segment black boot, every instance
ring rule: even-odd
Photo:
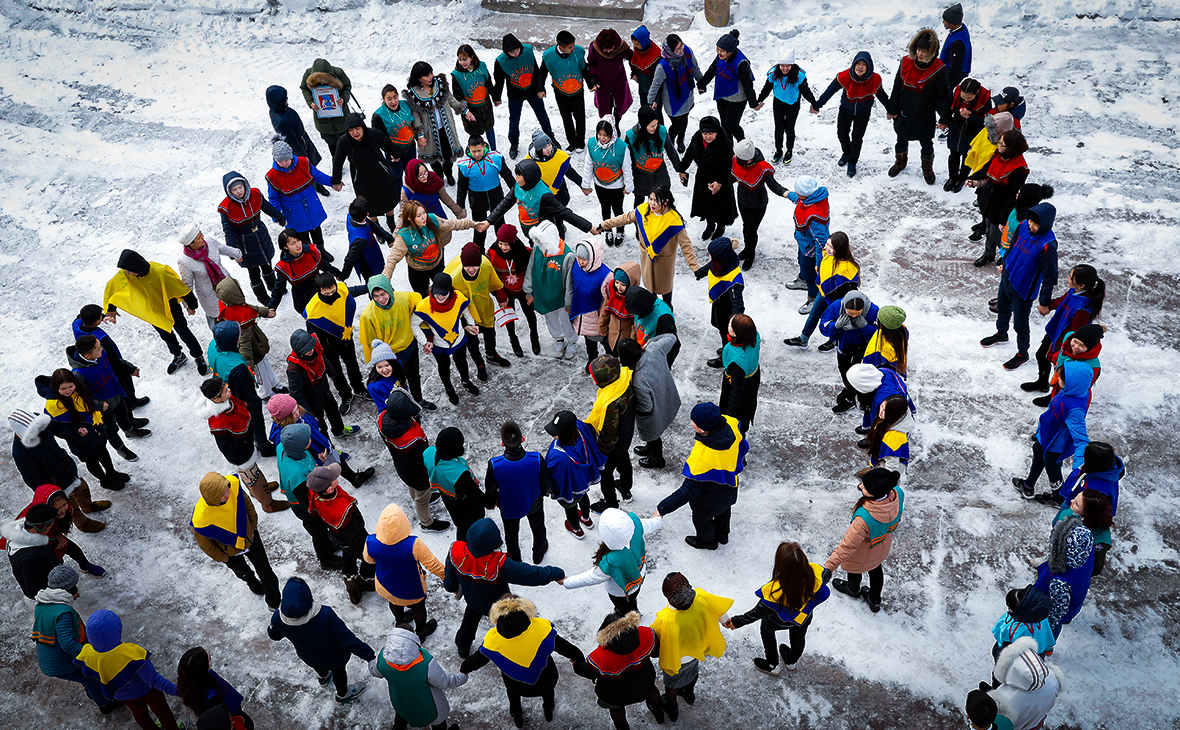
[[[262,306],[266,306],[269,304],[270,296],[270,292],[266,290],[265,286],[261,281],[252,284],[252,290],[257,300]]]
[[[652,469],[660,469],[665,468],[667,464],[663,454],[662,439],[658,439],[646,444],[645,455],[640,458],[638,463],[640,467]]]
[[[541,355],[541,347],[537,332],[534,330],[530,332],[530,339],[531,349],[534,355]]]
[[[514,356],[520,358],[524,356],[524,353],[518,338],[514,331],[509,331],[509,337],[511,346]]]

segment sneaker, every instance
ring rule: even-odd
[[[102,577],[106,574],[106,570],[101,566],[91,562],[88,566],[81,568],[82,572],[89,574],[96,577]]]
[[[345,426],[339,437],[348,438],[356,435],[361,431],[361,427],[358,425],[354,425],[350,426]]]
[[[340,415],[348,415],[354,402],[355,398],[354,394],[350,393],[342,396],[339,406],[339,411]]]
[[[330,671],[325,675],[321,675],[317,678],[321,687],[327,686],[331,681],[332,676],[332,672]]]
[[[799,336],[784,339],[784,344],[791,347],[795,347],[805,349],[808,347],[808,341]]]
[[[564,359],[565,355],[566,343],[564,340],[558,340],[554,342],[553,355],[554,358],[559,360]]]
[[[753,661],[756,669],[764,673],[774,676],[779,676],[779,669],[777,664],[772,664],[764,658],[755,658]]]
[[[633,453],[639,456],[646,456],[650,453],[651,448],[647,442],[643,442],[633,448]]]
[[[571,342],[567,341],[564,352],[564,358],[571,361],[577,357],[577,340]]]
[[[1055,491],[1050,493],[1043,493],[1035,494],[1034,500],[1042,504],[1046,504],[1055,508],[1059,508],[1065,501]]]
[[[330,191],[321,184],[316,183],[314,187],[317,193],[318,194],[325,198],[330,197]]]
[[[438,407],[434,402],[427,400],[422,400],[418,402],[420,407],[425,411],[436,411]]]
[[[1010,371],[1017,369],[1029,361],[1029,357],[1027,353],[1018,353],[1003,364],[1004,369]]]
[[[609,503],[605,499],[594,502],[590,507],[591,513],[600,514],[606,510],[613,507],[618,507]]]
[[[167,374],[173,374],[187,361],[187,357],[183,352],[177,354],[167,368]]]
[[[586,527],[589,528],[593,527],[593,521],[589,514],[581,514],[579,511],[579,516],[581,524]]]
[[[1035,499],[1035,488],[1026,484],[1024,480],[1020,478],[1013,478],[1011,482],[1013,486],[1020,494],[1025,499]]]
[[[813,298],[808,298],[806,302],[798,309],[798,314],[809,314],[813,306],[815,299]]]
[[[807,282],[800,277],[796,277],[793,281],[789,282],[784,287],[791,290],[806,290],[808,287]]]
[[[723,360],[719,357],[714,357],[707,360],[706,365],[711,368],[719,369],[723,368]]]
[[[842,154],[840,158],[838,159],[837,164],[838,166],[843,167],[847,164],[848,160],[847,159],[847,154]]]
[[[578,540],[581,540],[585,538],[585,532],[579,527],[572,526],[567,518],[564,522],[565,529]]]
[[[984,338],[980,341],[980,345],[985,348],[989,348],[999,344],[1003,344],[1009,341],[1008,335],[1005,333],[1003,334],[997,333]]]
[[[426,531],[435,532],[442,532],[447,530],[451,527],[451,523],[446,520],[436,518],[428,525],[421,525],[421,528]]]
[[[336,702],[339,704],[348,704],[355,700],[364,692],[367,685],[358,683],[353,683],[348,685],[346,694],[336,696]]]
[[[126,461],[131,462],[135,462],[139,460],[137,454],[124,445],[116,449],[116,454]]]
[[[148,429],[144,428],[134,428],[127,432],[128,438],[144,438],[150,436],[152,432]]]
[[[477,396],[480,394],[480,389],[473,383],[469,381],[461,381],[462,387],[466,390],[472,395]]]
[[[477,365],[476,370],[476,379],[482,382],[487,382],[488,376],[486,364],[482,365]],[[508,365],[507,361],[504,361],[506,366]]]
[[[658,459],[646,456],[639,459],[638,463],[641,468],[654,469],[666,469],[667,463],[663,457]],[[625,501],[631,501],[628,497]]]
[[[437,619],[429,619],[420,630],[416,629],[415,630],[420,642],[423,642],[427,637],[431,635],[437,630],[438,624]]]
[[[149,424],[149,419],[143,418],[132,417],[131,422],[132,428],[146,428]]]
[[[116,700],[112,700],[99,708],[101,715],[107,715],[124,706],[123,702]]]
[[[835,349],[837,344],[835,340],[830,340],[818,346],[818,351],[823,352],[829,352]]]
[[[835,406],[831,409],[833,413],[843,413],[849,411],[856,405],[855,401],[846,401],[838,400]]]
[[[795,671],[796,667],[796,663],[789,663],[788,659],[789,651],[788,647],[783,644],[779,644],[778,650],[785,667],[789,671]]]
[[[783,159],[783,155],[782,151],[776,151],[772,158],[771,163],[776,165],[780,163]]]
[[[357,473],[355,478],[351,482],[352,486],[358,489],[375,475],[375,467],[368,467]]]
[[[793,156],[793,151],[787,151],[782,158],[782,164],[786,165],[791,163]]]
[[[209,372],[209,368],[205,359],[203,356],[195,356],[194,359],[199,375],[206,376]]]

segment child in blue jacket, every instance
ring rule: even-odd
[[[789,164],[792,160],[795,137],[795,127],[800,107],[801,97],[809,102],[813,108],[817,102],[807,82],[807,75],[803,68],[796,64],[794,48],[787,50],[767,72],[766,81],[758,97],[754,110],[760,110],[765,100],[773,93],[773,115],[775,130],[775,153],[771,163]],[[785,154],[783,143],[784,132],[786,136]]]
[[[877,330],[877,316],[879,309],[863,291],[853,290],[845,294],[842,300],[832,302],[820,319],[819,332],[829,338],[829,342],[819,347],[822,352],[835,347],[837,351],[837,363],[843,386],[832,409],[836,413],[842,413],[851,409],[856,403],[856,391],[850,383],[847,375],[850,368],[860,362],[869,341]]]

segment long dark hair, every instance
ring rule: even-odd
[[[790,611],[800,611],[815,594],[815,574],[801,546],[795,542],[781,542],[776,551],[772,577],[781,586],[778,602]]]
[[[800,65],[793,63],[792,68],[784,75],[779,67],[783,64],[776,63],[774,69],[774,78],[777,79],[785,77],[789,83],[793,84],[797,83],[799,73],[801,70]]]
[[[886,412],[883,417],[873,414],[874,421],[867,435],[867,439],[870,445],[869,451],[874,461],[878,459],[883,440],[886,433],[903,420],[908,410],[908,403],[905,396],[900,394],[889,396],[883,403]]]
[[[392,372],[391,377],[396,381],[403,383],[407,382],[407,374],[405,369],[401,362],[396,358],[385,361],[391,364]],[[376,362],[370,369],[365,385],[371,385],[382,377],[378,372],[376,368]]]
[[[1083,525],[1092,532],[1099,532],[1108,528],[1114,523],[1111,514],[1112,507],[1109,497],[1102,492],[1092,489],[1085,489],[1082,494],[1084,514],[1082,516]]]
[[[422,61],[418,61],[413,64],[408,79],[407,88],[412,89],[419,86],[419,82],[423,76],[433,73],[433,68],[428,62]]]
[[[416,222],[417,214],[417,210],[425,210],[425,206],[417,201],[410,200],[403,204],[402,211],[402,228],[410,227],[417,232],[421,231]],[[430,234],[437,239],[439,232],[438,224],[432,219],[428,215],[427,222],[424,227],[429,230]]]
[[[211,706],[207,698],[209,690],[219,691],[210,674],[211,669],[210,658],[206,650],[199,646],[187,650],[180,659],[177,671],[177,693],[184,705],[193,711],[195,715],[200,716]]]
[[[1085,447],[1083,464],[1080,468],[1081,474],[1101,473],[1109,470],[1115,466],[1115,452],[1113,446],[1106,442],[1092,441]]]
[[[71,421],[80,422],[83,414],[76,409],[73,396],[69,397],[60,396],[59,389],[61,385],[68,382],[74,385],[76,394],[81,400],[86,412],[93,413],[98,410],[88,388],[83,381],[79,378],[69,369],[59,368],[52,373],[50,384],[53,395],[71,415]]]
[[[897,362],[886,365],[892,367],[904,377],[907,373],[907,356],[908,342],[907,331],[904,324],[895,329],[879,328],[882,339],[891,346],[897,358]]]
[[[1071,272],[1076,282],[1085,288],[1084,295],[1090,300],[1091,321],[1099,318],[1105,298],[1105,282],[1099,276],[1095,268],[1089,264],[1079,264],[1074,266]]]
[[[849,238],[846,233],[842,231],[837,231],[830,234],[829,238],[833,248],[835,258],[839,260],[851,262],[859,268],[860,266],[858,260],[851,254]]]
[[[473,47],[469,44],[462,44],[457,48],[456,56],[463,55],[470,57],[472,59],[472,63],[470,72],[474,73],[479,67],[481,63]],[[461,67],[456,59],[456,65],[455,70],[461,73],[469,73]]]
[[[602,541],[597,549],[592,559],[592,562],[595,566],[599,565],[601,561],[607,554],[611,552],[610,548]]]
[[[1003,133],[1001,137],[1006,146],[1005,154],[1002,156],[1006,159],[1012,159],[1021,155],[1029,149],[1027,142],[1022,132],[1016,128]]]

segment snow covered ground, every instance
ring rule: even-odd
[[[403,87],[411,63],[424,58],[442,72],[484,12],[476,3],[322,1],[333,13],[269,7],[261,0],[49,0],[0,4],[0,233],[3,274],[0,408],[40,407],[31,378],[63,365],[71,320],[81,305],[98,300],[124,246],[167,264],[178,258],[174,230],[192,219],[217,238],[221,174],[238,169],[258,187],[270,162],[264,87],[281,83],[295,100],[301,73],[318,56],[346,69],[367,113],[387,80]],[[938,186],[923,185],[917,163],[891,181],[892,132],[877,109],[856,179],[838,169],[834,101],[817,117],[801,114],[794,162],[778,176],[815,175],[831,190],[833,230],[848,231],[872,300],[904,307],[912,335],[910,384],[920,414],[905,517],[889,561],[882,614],[837,595],[818,610],[798,672],[772,679],[752,669],[761,647],[755,628],[733,634],[727,656],[704,667],[698,705],[681,711],[688,727],[959,728],[964,694],[990,673],[991,630],[1009,588],[1026,585],[1046,555],[1050,511],[1021,500],[1007,483],[1027,468],[1036,410],[1018,387],[1033,366],[1009,374],[1000,367],[1013,348],[983,351],[977,341],[993,331],[987,305],[997,283],[996,269],[972,267],[980,247],[965,240],[975,217],[968,194],[944,193],[945,146],[938,146]],[[1015,84],[1027,96],[1030,180],[1055,185],[1062,267],[1093,261],[1108,283],[1102,377],[1094,391],[1090,435],[1113,442],[1129,466],[1111,560],[1053,655],[1067,679],[1049,726],[1088,728],[1176,728],[1180,649],[1175,425],[1180,394],[1176,287],[1180,272],[1179,184],[1175,113],[1180,82],[1180,7],[1148,1],[1001,2],[967,8],[976,51],[974,75],[992,90]],[[123,616],[126,638],[152,650],[157,667],[170,678],[184,649],[205,645],[219,670],[242,691],[260,728],[389,727],[393,716],[381,682],[349,708],[337,707],[288,645],[267,640],[265,604],[198,550],[187,527],[201,474],[226,468],[193,404],[199,379],[192,365],[169,378],[167,351],[146,325],[126,317],[111,332],[141,369],[153,436],[138,443],[130,488],[114,495],[106,532],[75,538],[110,576],[82,581],[81,613],[110,607]],[[821,563],[846,527],[863,453],[855,448],[854,417],[829,412],[839,383],[833,355],[787,350],[780,342],[802,327],[801,295],[781,287],[796,271],[788,202],[776,199],[763,226],[758,264],[746,277],[748,305],[764,336],[762,400],[729,546],[702,554],[683,545],[692,523],[682,508],[649,543],[651,578],[638,600],[648,619],[664,605],[658,582],[671,569],[748,609],[780,539],[796,540]],[[861,49],[869,49],[888,84],[914,31],[938,23],[943,2],[884,0],[874,3],[743,1],[734,21],[758,73],[790,45],[818,92]],[[428,434],[459,424],[478,474],[497,449],[499,423],[517,417],[534,449],[548,444],[541,425],[560,406],[585,414],[594,390],[579,364],[529,356],[493,373],[483,395],[425,417]],[[29,639],[30,612],[9,578],[0,595],[0,711],[16,728],[128,727],[127,711],[102,719],[78,689],[40,676]],[[392,619],[378,596],[351,607],[338,577],[320,572],[294,515],[262,515],[261,528],[280,579],[298,574],[365,639],[379,648]],[[676,372],[685,406],[667,440],[669,461],[679,463],[689,448],[688,408],[719,393],[719,374],[703,365],[715,346],[704,290],[681,267],[675,301],[685,347]],[[556,586],[523,590],[569,639],[588,650],[609,603],[601,588],[569,594]],[[375,412],[363,405],[348,419],[366,430],[348,449],[380,475],[357,494],[371,527],[386,502],[410,503],[375,432]],[[464,727],[501,727],[509,723],[501,684],[489,667],[451,697]],[[609,718],[593,704],[592,688],[564,665],[554,728],[608,728]],[[426,645],[451,670],[459,664],[451,641],[462,607],[432,582],[429,606],[441,629]],[[582,571],[598,541],[571,539],[551,505],[549,563]],[[634,511],[644,514],[679,483],[675,468],[656,473],[637,470]],[[29,497],[8,460],[0,460],[0,513],[14,515]],[[328,199],[327,246],[342,253],[347,190]],[[267,328],[279,359],[297,317],[286,301]],[[745,116],[745,128],[769,157],[773,130],[769,109]],[[698,15],[685,40],[708,60],[718,32]],[[646,23],[661,38],[660,16],[683,11],[671,0],[651,0]],[[446,403],[431,364],[423,364],[428,397]],[[639,253],[631,240],[607,254],[614,266]],[[575,210],[597,222],[597,202],[576,196]],[[543,723],[535,702],[525,707],[531,728]],[[651,727],[647,712],[631,711],[633,727]],[[448,535],[423,538],[441,556]],[[1034,347],[1044,321],[1034,315]],[[701,224],[690,225],[699,253]],[[675,188],[686,211],[690,191]]]

